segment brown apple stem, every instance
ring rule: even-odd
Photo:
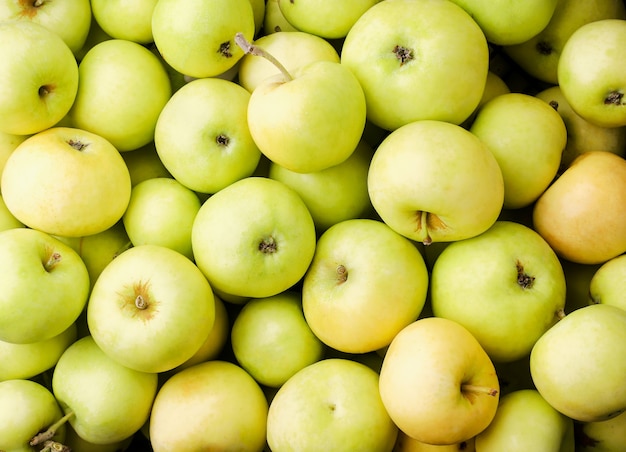
[[[56,422],[50,426],[47,430],[36,435],[29,441],[29,445],[34,446],[44,443],[44,442],[52,439],[56,433],[59,427],[60,427],[68,421],[74,415],[74,411],[70,411]]]
[[[490,396],[495,396],[499,393],[498,389],[489,387],[469,384],[463,384],[461,387],[462,392],[470,392],[482,394],[486,394]]]
[[[61,254],[57,252],[50,252],[50,254],[47,260],[44,264],[44,267],[47,272],[51,271],[61,260],[62,258]]]
[[[234,40],[236,44],[244,51],[244,53],[262,57],[270,61],[273,65],[277,67],[288,82],[294,79],[284,66],[272,55],[268,52],[261,48],[249,42],[241,32],[236,33]]]
[[[63,444],[58,442],[49,440],[43,443],[43,448],[39,451],[42,452],[71,452],[71,449]]]

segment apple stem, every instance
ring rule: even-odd
[[[49,272],[50,271],[60,262],[62,257],[60,253],[58,252],[51,252],[48,259],[47,260],[44,265],[45,270]]]
[[[56,433],[59,427],[60,427],[68,421],[74,415],[74,411],[70,411],[62,417],[45,431],[36,435],[29,441],[29,445],[34,446],[38,445],[42,443],[51,439]]]
[[[241,32],[236,33],[234,40],[236,44],[244,51],[244,53],[262,57],[270,61],[273,65],[277,67],[288,82],[294,79],[284,66],[272,55],[263,49],[249,42]]]
[[[566,311],[565,313],[564,309],[560,309],[556,311],[556,316],[558,320],[562,320],[566,315]]]
[[[477,393],[486,394],[490,396],[495,396],[499,393],[498,389],[489,387],[469,384],[463,384],[461,387],[462,392],[470,392]]]

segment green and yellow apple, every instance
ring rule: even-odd
[[[128,151],[140,148],[152,141],[157,120],[161,111],[169,99],[172,91],[169,77],[160,60],[147,48],[135,42],[121,39],[110,39],[93,46],[85,55],[79,64],[79,73],[80,81],[75,101],[69,113],[76,127],[95,133],[110,141],[120,151]]]
[[[379,377],[376,372],[365,365],[348,359],[335,358],[321,360],[306,367],[291,377],[277,392],[270,403],[267,422],[267,441],[270,449],[276,451],[288,450],[304,452],[323,450],[329,452],[351,450],[392,451],[399,429],[391,420],[381,400],[378,388]]]
[[[191,81],[177,91],[170,99],[161,112],[156,125],[154,141],[159,158],[167,169],[181,184],[194,191],[211,194],[216,192],[236,181],[251,175],[257,167],[261,154],[251,134],[247,121],[247,112],[251,94],[242,87],[234,82],[217,78],[205,78]]]
[[[0,261],[0,273],[2,279],[3,293],[0,299],[0,341],[22,344],[44,341],[62,333],[76,320],[86,304],[89,293],[89,276],[85,265],[78,254],[70,247],[46,233],[31,228],[15,228],[0,232],[0,255],[4,256]]]
[[[10,134],[0,131],[0,175],[2,174],[6,161],[15,148],[20,144],[27,139],[29,135],[18,135]]]
[[[427,317],[413,322],[398,333],[389,346],[384,357],[380,374],[379,388],[384,406],[398,428],[416,440],[434,445],[450,445],[469,440],[485,429],[495,416],[499,399],[499,383],[492,361],[473,335],[459,323],[445,318]]]
[[[266,2],[265,13],[263,21],[263,31],[264,35],[267,35],[278,32],[291,32],[298,31],[295,27],[288,22],[280,9],[279,0],[267,0]]]
[[[626,255],[622,254],[603,263],[594,273],[589,283],[589,289],[588,293],[591,302],[598,304],[607,304],[616,306],[626,310],[626,274]]]
[[[121,219],[130,199],[131,185],[128,169],[116,148],[102,136],[80,129],[55,127],[33,135],[19,145],[11,154],[5,165],[2,175],[1,186],[2,195],[8,209],[16,218],[27,226],[58,236],[75,237],[87,236],[104,231]]]
[[[255,30],[254,35],[255,37],[259,35],[263,29],[263,25],[265,16],[266,4],[266,0],[249,0],[252,7],[255,26]]]
[[[308,209],[297,193],[281,182],[261,177],[249,177],[236,182],[221,190],[206,200],[196,216],[192,229],[192,247],[196,263],[211,285],[219,291],[233,296],[262,298],[278,294],[290,288],[303,277],[313,257],[316,243],[315,227]]]
[[[412,240],[425,243],[455,241],[478,235],[491,227],[498,217],[502,208],[504,196],[504,186],[502,172],[493,154],[477,136],[457,125],[442,121],[423,120],[410,123],[390,133],[377,148],[370,165],[368,177],[368,190],[372,204],[384,222],[396,231]]]
[[[541,337],[536,343],[530,355],[530,365],[531,375],[536,388],[546,401],[557,410],[576,421],[585,422],[595,422],[609,419],[626,411],[626,387],[623,383],[626,372],[626,348],[622,346],[626,340],[626,311],[615,306],[604,304],[593,304],[576,310],[568,314]]]
[[[0,194],[0,231],[26,226],[21,222],[11,213],[7,207],[5,202]]]
[[[483,33],[471,16],[451,1],[427,0],[388,0],[377,3],[362,14],[348,33],[342,46],[341,62],[353,72],[363,87],[367,103],[367,116],[370,121],[386,130],[393,130],[410,122],[423,119],[433,119],[459,124],[468,118],[478,105],[483,92],[489,67],[489,54],[487,42]]]
[[[105,33],[115,39],[122,39],[144,44],[148,44],[153,42],[152,29],[152,13],[158,0],[144,0],[129,2],[122,0],[91,0],[91,5],[92,13],[94,18]]]
[[[155,452],[190,452],[200,450],[222,450],[261,451],[265,445],[266,427],[268,404],[262,389],[248,373],[237,365],[226,361],[215,360],[195,365],[177,373],[167,380],[160,389],[155,399],[150,417],[149,432],[152,447]]]
[[[5,20],[0,23],[0,58],[2,62],[0,70],[0,129],[3,133],[18,135],[27,135],[36,133],[53,126],[68,113],[74,102],[77,94],[79,77],[78,64],[72,51],[59,35],[40,24],[29,20]]]
[[[169,248],[157,245],[139,245],[131,248],[117,256],[101,273],[92,290],[87,307],[87,319],[90,332],[98,346],[110,357],[125,366],[142,372],[164,372],[181,364],[195,354],[206,339],[213,326],[215,315],[214,297],[210,286],[203,274],[188,258]]]
[[[579,423],[578,428],[578,433],[580,438],[578,442],[579,452],[614,452],[622,450],[626,441],[626,412],[607,420],[594,422]]]

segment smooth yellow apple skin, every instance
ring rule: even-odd
[[[620,255],[602,264],[595,272],[589,282],[589,301],[598,304],[600,303],[617,306],[626,311],[626,297],[625,293],[626,281],[626,255]]]
[[[559,256],[576,263],[589,264],[602,263],[625,252],[626,248],[626,160],[618,155],[604,151],[590,151],[579,156],[561,176],[552,183],[536,202],[533,209],[533,227],[551,246]]]

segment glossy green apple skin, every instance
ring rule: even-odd
[[[251,376],[239,366],[228,361],[214,360],[190,367],[174,375],[163,384],[154,402],[151,414],[149,429],[151,444],[155,452],[166,452],[171,451],[190,452],[198,450],[228,450],[261,451],[265,444],[265,438],[268,404],[263,391]]]
[[[398,430],[389,417],[382,403],[378,390],[378,374],[363,364],[340,358],[330,358],[311,364],[294,375],[279,389],[270,403],[267,426],[267,440],[271,450],[289,450],[305,452],[319,450],[331,451],[362,450],[391,451],[396,438]]]
[[[541,337],[532,349],[530,356],[530,368],[533,381],[540,394],[557,410],[576,421],[591,422],[606,420],[626,411],[626,388],[623,383],[623,377],[626,373],[626,349],[620,346],[626,339],[626,311],[615,306],[599,304],[580,308],[568,314]]]
[[[460,124],[472,113],[480,101],[488,71],[488,47],[483,32],[467,13],[454,3],[428,0],[393,0],[380,2],[368,9],[356,22],[346,37],[341,51],[341,61],[356,75],[364,90],[367,103],[367,116],[370,121],[386,130],[394,130],[407,123],[422,119],[434,119]]]
[[[113,360],[101,350],[91,336],[86,336],[73,343],[63,354],[55,367],[52,379],[52,387],[54,395],[65,413],[74,412],[68,421],[80,437],[96,444],[106,444],[124,440],[138,431],[148,418],[157,390],[157,375],[133,370]]]
[[[33,134],[53,126],[65,116],[71,108],[77,94],[79,73],[78,65],[72,52],[65,42],[56,34],[43,26],[31,21],[15,20],[1,22],[0,27],[0,56],[3,62],[0,68],[0,115],[3,119],[0,125],[0,130],[5,133],[19,135]]]
[[[41,341],[54,337],[66,330],[77,318],[84,307],[89,294],[89,276],[84,263],[75,251],[60,241],[43,232],[27,228],[17,228],[0,232],[1,271],[4,289],[0,302],[0,339],[7,342],[23,344]]]
[[[590,122],[605,127],[615,127],[626,126],[626,98],[623,93],[626,88],[626,20],[614,19],[605,19],[586,24],[578,28],[567,41],[560,56],[557,71],[560,88],[574,111]]]
[[[626,311],[626,298],[624,295],[624,288],[626,285],[626,255],[620,255],[602,264],[594,273],[589,283],[589,293],[590,301],[597,304],[604,304],[616,306]]]
[[[144,0],[133,2],[127,2],[119,0],[92,0],[91,7],[93,16],[105,33],[115,39],[122,39],[144,44],[148,44],[153,42],[152,29],[152,13],[158,0]]]
[[[192,230],[192,245],[196,263],[210,282],[218,291],[236,296],[261,298],[278,294],[291,287],[303,277],[313,257],[316,241],[315,226],[306,206],[297,193],[282,183],[271,179],[260,177],[250,177],[238,181],[223,189],[206,200],[197,215]]]
[[[250,95],[248,91],[231,81],[214,78],[208,78],[191,81],[177,91],[163,108],[156,125],[154,141],[159,158],[170,173],[182,184],[192,190],[202,193],[215,193],[236,181],[251,175],[258,164],[261,154],[251,135],[247,121],[247,112]]]
[[[32,452],[36,449],[29,445],[29,441],[37,434],[46,430],[63,416],[61,409],[54,396],[50,390],[40,384],[30,380],[20,379],[15,379],[0,382],[0,449],[9,452]],[[54,441],[61,442],[65,441],[66,429],[62,424],[52,439]]]

